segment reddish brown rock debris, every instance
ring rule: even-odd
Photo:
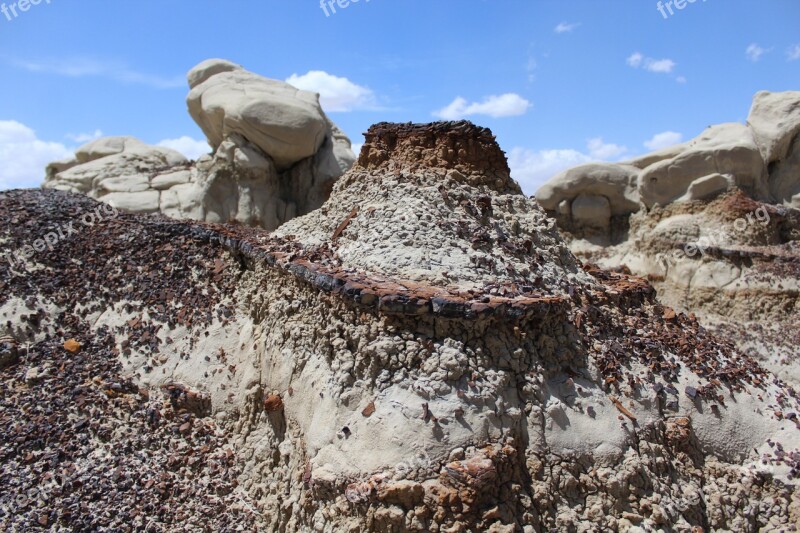
[[[603,374],[607,385],[618,391],[622,385],[629,391],[652,386],[667,406],[674,400],[679,391],[668,383],[677,382],[681,362],[707,383],[696,390],[696,394],[709,401],[724,404],[723,389],[742,390],[747,386],[764,387],[771,375],[753,358],[743,354],[728,340],[719,337],[702,327],[695,316],[677,313],[659,304],[655,298],[655,291],[644,279],[587,265],[585,270],[603,284],[601,290],[578,291],[576,305],[572,312],[573,320],[589,350]],[[632,375],[627,369],[631,361],[637,359],[649,368],[647,379]],[[775,384],[785,385],[775,377]],[[656,377],[668,384],[664,386]]]
[[[563,312],[567,309],[565,297],[533,291],[532,287],[513,284],[487,286],[479,290],[456,290],[408,280],[396,279],[344,269],[328,246],[306,249],[292,240],[268,236],[261,230],[236,226],[221,226],[197,223],[193,229],[205,238],[224,245],[236,253],[282,269],[324,291],[336,294],[359,306],[385,315],[406,316],[433,315],[444,318],[472,319],[489,316],[507,319],[526,320],[552,313]]]
[[[372,126],[364,135],[366,140],[354,169],[393,171],[400,168],[412,171],[426,169],[445,169],[457,171],[449,176],[462,179],[473,186],[485,186],[500,193],[521,194],[520,186],[511,178],[505,154],[500,148],[494,136],[488,128],[479,127],[467,121],[453,122],[439,122],[427,124],[412,124],[380,123]]]
[[[320,290],[336,294],[359,306],[384,315],[419,317],[427,315],[468,320],[489,317],[499,320],[523,321],[541,319],[546,316],[571,314],[573,322],[603,374],[610,389],[627,392],[658,385],[657,377],[667,383],[676,382],[681,362],[707,382],[696,393],[706,400],[724,404],[723,385],[734,390],[743,390],[746,384],[758,387],[765,386],[770,376],[754,359],[741,353],[731,342],[719,338],[701,326],[694,315],[672,314],[656,301],[656,292],[646,280],[623,272],[614,272],[587,265],[583,269],[601,284],[595,287],[578,285],[566,287],[569,298],[554,294],[542,294],[513,284],[463,292],[405,280],[391,279],[344,269],[328,247],[306,249],[292,240],[267,237],[260,230],[238,226],[226,227],[198,223],[193,227],[207,239],[224,244],[235,252],[289,272]],[[638,360],[649,366],[650,372],[646,382],[628,370],[632,360]],[[664,404],[669,405],[674,388],[661,386],[658,392],[665,394]],[[592,346],[595,340],[601,342],[599,351]]]

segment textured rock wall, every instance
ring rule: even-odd
[[[490,130],[476,126],[469,122],[463,121],[458,123],[404,124],[380,123],[372,126],[365,135],[365,143],[357,163],[359,168],[366,170],[382,170],[386,171],[403,168],[413,172],[424,169],[440,169],[453,170],[464,176],[463,180],[474,186],[484,185],[498,192],[509,193],[521,193],[519,185],[510,178],[510,172],[504,152],[499,147]]]

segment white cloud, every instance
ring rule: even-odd
[[[555,175],[567,169],[594,161],[602,161],[617,160],[629,151],[626,147],[609,143],[605,143],[600,136],[587,141],[587,148],[586,153],[573,149],[548,149],[536,151],[519,147],[512,149],[508,157],[512,177],[518,181],[526,194],[534,194],[537,189]]]
[[[644,58],[643,54],[636,52],[627,58],[626,63],[630,66],[634,68],[639,68],[643,62]]]
[[[599,160],[616,160],[628,151],[627,147],[611,143],[604,143],[602,136],[588,140],[587,147],[591,158]]]
[[[87,58],[73,58],[56,61],[29,61],[15,60],[11,64],[16,67],[35,73],[52,74],[73,78],[94,77],[106,78],[122,83],[143,85],[158,89],[167,89],[187,86],[184,76],[177,76],[168,78],[156,75],[136,71],[121,63],[100,61]]]
[[[681,133],[670,131],[664,131],[666,132],[659,133],[655,135],[649,140],[643,143],[646,148],[655,151],[681,143],[683,139],[683,135]]]
[[[354,83],[345,77],[339,77],[323,71],[311,71],[302,75],[293,74],[285,81],[300,89],[319,93],[322,107],[328,112],[347,112],[355,110],[374,110],[378,109],[374,92],[368,88]]]
[[[684,84],[688,82],[687,81],[686,77],[682,76],[678,76],[676,79],[676,82],[680,84]]]
[[[65,137],[70,140],[77,143],[85,143],[102,137],[103,133],[101,130],[97,129],[92,133],[67,134]]]
[[[653,60],[655,59],[648,58],[645,62],[644,68],[650,72],[659,73],[670,73],[675,69],[676,64],[673,60],[669,59]]]
[[[499,96],[495,95],[486,97],[482,102],[469,102],[465,99],[461,97],[457,97],[454,101],[444,108],[433,112],[433,115],[446,120],[456,120],[473,115],[485,115],[496,118],[502,117],[517,116],[525,114],[532,105],[529,101],[517,94],[513,93],[507,93]]]
[[[761,47],[755,43],[751,43],[747,48],[745,52],[747,57],[750,61],[757,62],[761,59],[761,56],[770,51]]]
[[[552,177],[562,171],[575,166],[590,162],[590,157],[576,150],[568,149],[553,149],[536,151],[518,147],[511,150],[508,159],[512,177],[519,182],[524,192],[530,195],[534,194],[537,189]]]
[[[39,187],[44,181],[46,167],[50,162],[68,158],[73,156],[73,151],[60,143],[43,141],[38,138],[34,130],[16,121],[11,120],[5,121],[0,120],[0,190],[5,190],[11,188],[26,188]]]
[[[580,23],[572,23],[562,22],[554,28],[555,33],[560,34],[567,33],[571,32],[577,28],[582,24]]]
[[[787,57],[789,61],[800,60],[800,44],[796,44],[792,46],[787,50]]]
[[[645,70],[656,73],[671,73],[677,65],[675,61],[667,58],[663,59],[657,59],[646,57],[641,52],[635,52],[626,59],[626,63],[633,68],[638,68],[643,67]]]
[[[353,143],[352,146],[352,150],[355,154],[357,158],[358,157],[363,147],[363,143]]]
[[[194,160],[203,155],[209,154],[212,150],[206,140],[197,140],[187,136],[183,136],[175,139],[166,139],[159,142],[158,146],[169,148],[177,151],[181,153],[189,159]]]

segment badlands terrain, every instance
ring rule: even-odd
[[[209,139],[209,154],[192,163],[175,152],[119,137],[96,140],[48,167],[43,189],[0,192],[0,235],[6,259],[0,263],[0,522],[4,530],[424,532],[653,531],[794,531],[800,521],[800,404],[797,362],[800,93],[758,94],[748,124],[717,126],[686,144],[627,163],[584,166],[555,177],[533,199],[522,194],[491,131],[467,122],[373,125],[359,154],[319,107],[317,96],[259,76],[226,61],[209,60],[189,72],[188,110]]]
[[[713,126],[691,141],[620,164],[594,164],[571,169],[555,177],[536,193],[537,200],[556,220],[571,249],[580,259],[613,269],[623,267],[649,280],[657,290],[662,303],[700,315],[704,324],[735,340],[739,347],[794,384],[800,382],[800,328],[800,258],[800,92],[760,93],[755,96],[746,124],[732,123]]]

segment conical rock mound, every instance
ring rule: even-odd
[[[563,294],[568,281],[587,278],[557,234],[554,224],[534,202],[522,195],[517,183],[511,179],[504,155],[489,131],[466,122],[421,125],[380,123],[365,133],[367,139],[356,166],[335,184],[330,200],[320,210],[291,222],[278,230],[277,235],[293,237],[302,246],[324,248],[344,268],[358,269],[374,274],[461,290],[487,290],[493,294],[520,295],[531,293]]]

